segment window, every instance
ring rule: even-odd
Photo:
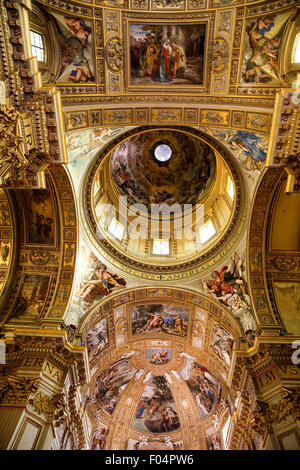
[[[156,159],[161,162],[165,162],[169,160],[171,158],[172,154],[172,150],[169,145],[165,144],[160,144],[158,145],[157,145],[154,151],[154,154]]]
[[[118,239],[121,240],[122,240],[123,235],[124,231],[124,226],[118,222],[115,218],[113,218],[108,228],[109,232]]]
[[[153,254],[160,255],[169,255],[169,240],[167,239],[154,239],[153,242]]]
[[[216,234],[216,231],[214,226],[212,222],[210,221],[202,227],[199,232],[200,234],[200,239],[202,244],[206,242]]]
[[[234,188],[232,179],[229,177],[228,176],[227,188],[227,192],[231,199],[233,200],[234,196]]]
[[[33,55],[37,56],[36,57],[39,62],[44,62],[44,51],[43,38],[41,34],[37,33],[34,31],[30,30],[30,36],[32,49]]]
[[[228,448],[227,444],[228,436],[228,432],[231,420],[231,416],[229,415],[222,429],[222,432],[223,442],[225,446],[225,448]]]
[[[300,64],[300,31],[296,36],[294,43],[292,55],[292,63],[296,64]]]

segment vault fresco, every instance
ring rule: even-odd
[[[55,13],[51,13],[55,19],[58,32],[58,36],[61,48],[61,61],[59,75],[56,82],[68,82],[75,83],[94,82],[93,70],[92,49],[91,43],[92,37],[92,32],[91,21],[77,17],[65,16]]]
[[[79,256],[80,260],[79,265],[85,268],[80,270],[75,281],[75,286],[72,299],[66,321],[69,324],[77,325],[81,317],[83,317],[90,306],[117,289],[124,288],[126,285],[126,280],[115,273],[110,272],[105,262],[100,259],[91,251],[90,252],[84,242],[84,237],[82,237],[81,242]]]
[[[260,17],[254,21],[252,20],[247,21],[245,46],[243,63],[242,68],[242,82],[247,83],[267,83],[280,81],[278,65],[278,56],[285,25],[292,12],[289,12],[281,14],[270,14]]]
[[[38,190],[24,191],[25,203],[28,210],[28,216],[27,220],[28,228],[28,242],[35,244],[53,244],[55,240],[54,237],[55,229],[53,200],[48,189],[42,189]]]
[[[48,289],[50,276],[34,275],[27,274],[25,276],[24,283],[21,290],[20,295],[10,320],[24,320],[24,317],[32,317],[35,319],[39,316],[45,303],[45,301]]]
[[[148,206],[152,203],[166,203],[170,205],[174,203],[183,204],[196,204],[206,195],[214,180],[215,175],[216,163],[214,152],[208,145],[196,138],[180,132],[170,131],[151,131],[128,139],[114,150],[111,157],[111,170],[113,178],[121,194],[127,196],[130,203],[139,203]],[[171,158],[165,162],[159,162],[154,156],[156,146],[163,144],[170,146],[172,153]]]
[[[121,395],[134,375],[136,371],[134,367],[130,365],[128,359],[122,359],[108,367],[96,378],[95,387],[95,397],[102,410],[111,415],[113,412]]]
[[[221,142],[227,145],[242,167],[248,178],[255,179],[260,175],[264,167],[267,154],[267,150],[268,140],[266,136],[252,131],[248,131],[232,129],[213,128],[212,127],[202,128],[201,129],[210,134]],[[257,120],[258,126],[264,127],[265,123],[263,119]]]
[[[130,23],[130,69],[131,85],[143,85],[156,86],[162,84],[165,86],[180,85],[203,84],[204,76],[204,60],[206,27],[205,23],[183,25],[175,24],[156,24],[154,25]]]
[[[183,370],[179,372],[189,388],[195,400],[202,419],[209,415],[218,404],[221,396],[221,384],[215,375],[211,373],[208,369],[197,362],[188,358],[187,362]]]
[[[132,424],[133,428],[142,431],[147,431],[153,433],[167,433],[179,429],[180,425],[178,414],[172,393],[164,376],[156,376],[147,384],[141,398]]]
[[[251,307],[251,304],[246,277],[246,271],[244,263],[244,255],[235,252],[233,256],[228,260],[227,264],[212,272],[209,278],[202,279],[203,289],[204,291],[215,298],[229,309],[234,317],[238,319],[242,326],[245,333],[248,333],[256,328]]]
[[[132,335],[160,333],[167,333],[173,335],[178,335],[184,337],[187,335],[187,330],[189,310],[178,306],[165,304],[152,304],[148,305],[140,305],[132,307]]]

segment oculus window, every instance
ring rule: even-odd
[[[172,155],[172,151],[169,145],[165,144],[160,144],[158,145],[157,145],[154,151],[155,158],[159,161],[161,162],[165,162],[169,160],[170,159]]]

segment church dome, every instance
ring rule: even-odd
[[[241,232],[234,232],[239,223],[245,201],[244,181],[236,163],[227,149],[209,135],[197,129],[181,126],[165,126],[159,127],[144,126],[129,130],[118,136],[103,148],[88,167],[82,182],[82,213],[92,245],[97,247],[107,258],[113,257],[115,262],[134,266],[134,273],[149,271],[154,272],[182,271],[198,266],[222,249],[223,240],[228,241],[231,236],[237,241]]]
[[[147,205],[165,203],[169,205],[176,204],[195,204],[201,201],[206,196],[214,181],[216,169],[216,158],[213,150],[204,142],[192,135],[174,130],[159,129],[136,135],[123,142],[111,153],[111,172],[113,180],[121,195],[127,196],[128,200],[131,204],[137,203]]]

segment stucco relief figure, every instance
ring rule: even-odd
[[[83,282],[83,284],[77,293],[78,296],[85,302],[91,303],[97,296],[104,296],[109,294],[112,288],[117,287],[123,287],[126,285],[126,281],[122,278],[115,274],[108,272],[106,265],[102,263],[91,253],[90,257],[91,261],[90,262],[94,269],[94,270],[87,280]]]

